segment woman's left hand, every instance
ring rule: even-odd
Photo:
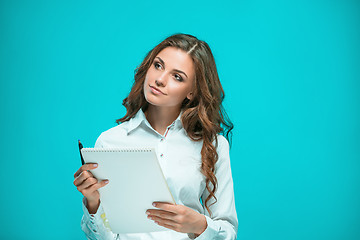
[[[175,205],[170,203],[156,202],[152,205],[159,209],[148,209],[146,213],[148,214],[148,218],[155,221],[159,225],[178,232],[187,233],[193,233],[199,235],[204,232],[207,227],[207,222],[205,216],[199,213],[192,209],[182,205]]]

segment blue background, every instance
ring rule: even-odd
[[[139,65],[147,52],[167,36],[179,32],[193,34],[210,45],[215,57],[220,78],[226,93],[225,105],[235,126],[231,156],[237,211],[239,222],[238,239],[247,240],[311,240],[360,239],[360,163],[360,96],[359,92],[360,68],[360,5],[358,1],[342,0],[266,1],[262,0],[242,1],[146,1],[133,3],[117,1],[0,1],[0,37],[1,175],[1,239],[86,239],[80,228],[82,196],[73,185],[73,175],[80,165],[77,138],[87,147],[92,147],[100,133],[116,125],[114,120],[126,114],[121,104],[131,88],[135,68]]]

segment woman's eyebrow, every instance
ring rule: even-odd
[[[188,78],[188,77],[185,72],[182,71],[177,69],[173,69],[176,71],[182,73]],[[159,60],[164,66],[165,68],[165,64],[164,61],[159,57],[155,57],[159,59]]]

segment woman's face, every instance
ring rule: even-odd
[[[190,56],[182,50],[174,47],[166,47],[156,56],[151,66],[148,70],[145,78],[144,87],[144,92],[147,102],[155,106],[164,107],[173,107],[180,108],[181,105],[185,98],[192,99],[192,94],[195,76],[195,69],[194,64]]]

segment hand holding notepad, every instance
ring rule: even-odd
[[[146,210],[153,208],[152,202],[167,202],[175,204],[175,201],[169,189],[156,156],[155,149],[151,148],[83,148],[81,152],[86,163],[98,163],[98,168],[89,171],[99,180],[108,179],[109,183],[98,190],[100,194],[100,199],[111,229],[115,233],[134,233],[160,231],[169,230],[159,226],[152,221],[147,219]]]

